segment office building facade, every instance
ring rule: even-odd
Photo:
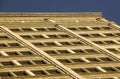
[[[109,21],[105,19],[101,13],[94,13],[1,13],[0,16],[0,79],[120,79],[120,27],[114,22]]]

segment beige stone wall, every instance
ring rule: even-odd
[[[120,69],[120,30],[119,26],[115,23],[107,20],[103,17],[101,13],[8,13],[1,13],[0,16],[0,71],[0,78],[11,79],[15,78],[16,79],[119,79],[120,77],[120,73],[119,75]]]

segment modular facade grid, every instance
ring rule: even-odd
[[[82,12],[84,13],[0,13],[0,79],[120,79],[120,26],[113,22],[106,20],[101,13],[97,12],[89,13],[91,12],[86,13]]]

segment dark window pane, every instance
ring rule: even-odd
[[[0,72],[0,77],[9,77],[13,76],[8,72]],[[3,78],[1,78],[1,79],[2,79]]]
[[[0,36],[0,39],[11,39],[7,36]]]
[[[32,31],[32,29],[28,28],[22,28],[23,31]]]
[[[60,71],[56,70],[47,70],[51,75],[55,75],[62,74]]]
[[[101,27],[105,30],[110,30],[114,28],[111,27]]]
[[[94,37],[103,37],[99,34],[90,34]]]
[[[97,30],[101,30],[101,28],[99,27],[92,27],[92,29]]]
[[[87,37],[92,37],[90,35],[86,34],[79,34],[80,36]]]
[[[75,49],[77,50],[72,50],[75,52],[80,54],[84,53],[83,54],[87,52],[84,52],[84,51],[80,49]]]
[[[39,76],[39,75],[43,76],[41,75],[47,75],[44,71],[40,70],[35,70],[37,71],[32,71],[35,75]]]
[[[0,44],[0,48],[6,47],[8,46],[4,44]]]
[[[112,59],[106,57],[104,58],[99,58],[102,60],[106,62],[113,61]]]
[[[70,59],[73,61],[77,63],[84,62],[86,62],[80,59]]]
[[[40,35],[32,35],[36,38],[46,38],[44,36]]]
[[[29,61],[19,61],[19,63],[21,63],[23,65],[31,65],[33,64]]]
[[[94,43],[99,44],[106,44],[104,42],[100,41],[93,41]]]
[[[6,62],[2,62],[1,61],[2,65],[7,66],[13,66],[14,64],[10,61]]]
[[[37,64],[42,64],[40,65],[44,64],[48,64],[44,61],[42,60],[33,60],[33,62],[35,62]]]
[[[29,35],[21,35],[21,37],[26,39],[30,39],[33,38]]]
[[[105,33],[106,36],[116,36],[111,33]]]
[[[19,32],[21,30],[17,28],[11,28],[10,30],[15,32]]]
[[[49,46],[55,46],[57,45],[53,42],[44,42]]]
[[[75,28],[71,27],[67,29],[74,30],[78,30]]]
[[[59,34],[59,36],[63,37],[61,38],[66,38],[71,37],[69,35],[65,34]]]
[[[20,53],[22,53],[24,55],[32,55],[34,54],[30,51],[20,51]]]
[[[78,45],[83,45],[83,43],[79,41],[75,41],[77,42],[72,42],[73,44]]]
[[[87,73],[84,69],[80,68],[78,69],[72,69],[77,73]]]
[[[10,43],[8,44],[12,47],[21,47],[20,44],[16,43]]]
[[[55,28],[47,28],[48,30],[53,31],[57,31],[57,29]]]
[[[47,53],[50,54],[58,54],[53,50],[44,51]]]
[[[46,46],[42,43],[32,43],[36,46]]]
[[[96,50],[92,49],[85,49],[85,51],[87,51],[89,53],[98,53]]]
[[[90,30],[88,28],[84,27],[79,27],[80,30]]]
[[[58,61],[60,61],[62,63],[71,63],[69,60],[65,59],[58,59]]]
[[[111,67],[103,67],[103,69],[104,69],[108,72],[115,72],[116,70]]]
[[[58,38],[58,36],[56,35],[47,35],[48,37],[53,38]]]
[[[65,50],[57,50],[58,52],[62,54],[66,54],[71,53],[69,51]]]
[[[35,28],[39,31],[46,31],[46,29],[44,28]]]
[[[20,55],[15,51],[11,52],[5,52],[9,55],[12,56]]]
[[[100,62],[98,59],[94,58],[85,58],[88,60],[92,62]]]
[[[63,45],[72,45],[68,42],[58,42],[61,43]]]
[[[93,72],[100,72],[98,69],[94,68],[87,68],[88,71]]]
[[[19,71],[17,72],[13,72],[18,76],[27,76],[27,73],[24,71]]]

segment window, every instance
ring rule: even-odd
[[[49,46],[55,46],[57,45],[53,42],[45,42],[45,44],[47,44]]]
[[[103,37],[99,34],[90,34],[94,37]]]
[[[36,46],[46,46],[42,43],[32,43]]]
[[[0,56],[3,56],[1,54],[0,52]]]
[[[92,29],[97,30],[101,30],[101,28],[99,27],[92,27]]]
[[[73,61],[77,63],[84,62],[86,62],[80,59],[70,59]]]
[[[37,29],[39,31],[46,31],[46,29],[44,28],[34,28]]]
[[[13,72],[18,76],[27,76],[28,74],[24,71],[19,71],[17,72]]]
[[[108,78],[99,78],[102,79],[116,79],[114,78],[110,78],[112,77]]]
[[[111,27],[101,27],[105,30],[111,30],[113,28]]]
[[[32,55],[34,54],[30,51],[20,51],[20,53],[22,53],[24,55]]]
[[[0,44],[0,48],[6,47],[8,46],[4,44]]]
[[[17,43],[10,43],[8,44],[12,47],[20,47],[21,45]]]
[[[31,72],[35,73],[34,74],[38,76],[39,75],[43,76],[41,75],[47,75],[44,71],[40,70],[35,70]]]
[[[62,54],[66,54],[71,53],[69,51],[65,50],[57,50],[58,52]]]
[[[20,29],[16,28],[12,28],[9,30],[16,32],[20,32]]]
[[[101,67],[108,72],[115,72],[116,70],[111,67]]]
[[[47,70],[47,73],[48,71],[51,75],[55,75],[62,74],[61,72],[55,69],[53,70]]]
[[[37,65],[38,64],[42,65],[43,63],[43,65],[46,64],[48,64],[43,60],[33,60],[33,63],[34,61]]]
[[[120,42],[120,40],[116,40],[119,42]]]
[[[60,61],[62,63],[72,63],[67,59],[58,59],[58,61]]]
[[[76,50],[72,50],[77,53],[82,54],[86,53],[86,52],[80,49],[74,49]]]
[[[29,61],[18,61],[20,64],[25,65],[31,65],[33,64]]]
[[[85,58],[88,60],[92,62],[99,62],[101,61],[95,58]]]
[[[13,52],[6,52],[8,55],[13,56],[20,55],[15,51],[11,51]]]
[[[114,33],[119,36],[120,36],[120,33]]]
[[[103,57],[105,58],[99,58],[105,62],[113,61],[113,60],[107,57]]]
[[[30,28],[22,28],[23,31],[34,31]]]
[[[117,68],[119,71],[120,69],[120,67],[114,67]]]
[[[104,33],[104,35],[109,36],[116,36],[114,34],[110,33]]]
[[[106,44],[102,41],[93,41],[94,43],[99,44]]]
[[[88,72],[81,68],[77,69],[72,69],[77,73],[86,73]]]
[[[73,44],[78,45],[83,45],[83,43],[79,41],[74,41],[76,42],[72,42]]]
[[[76,28],[72,27],[71,27],[67,29],[74,30],[78,30]]]
[[[80,36],[87,37],[92,37],[88,34],[79,34]]]
[[[7,36],[0,36],[0,39],[11,39]]]
[[[106,49],[114,53],[118,53],[120,52],[113,48],[109,48],[111,49]]]
[[[8,72],[0,72],[0,77],[11,77],[12,75]]]
[[[106,42],[108,44],[117,44],[113,41],[103,41]]]
[[[47,35],[48,37],[53,38],[58,38],[58,36],[56,35]]]
[[[53,31],[57,31],[57,29],[55,28],[47,28],[48,30]]]
[[[44,52],[47,52],[45,53],[52,54],[57,54],[57,52],[53,50],[48,50]]]
[[[96,50],[92,49],[85,49],[85,51],[87,51],[89,53],[98,53]]]
[[[46,38],[44,36],[40,35],[32,35],[36,38]]]
[[[63,45],[72,45],[68,42],[58,42],[61,43]]]
[[[98,69],[94,68],[87,68],[88,71],[95,73],[96,72],[100,72]]]
[[[30,39],[33,38],[29,35],[21,35],[21,37],[26,39]]]
[[[66,34],[59,34],[59,36],[61,36],[63,38],[69,38],[70,36]]]
[[[90,30],[88,28],[84,27],[77,27],[81,30]]]
[[[10,61],[6,62],[2,62],[1,61],[2,65],[7,66],[13,66],[14,64]]]

